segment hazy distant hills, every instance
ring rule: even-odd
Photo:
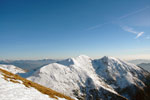
[[[58,60],[50,59],[45,59],[41,60],[2,60],[1,59],[0,64],[13,65],[14,65],[21,68],[25,70],[30,70],[35,69],[48,64],[56,62]]]
[[[51,59],[44,59],[40,60],[0,60],[0,64],[13,65],[14,65],[28,71],[30,70],[37,69],[45,65],[52,63],[61,61],[63,63],[61,60]],[[150,60],[141,59],[137,59],[135,60],[131,60],[126,62],[132,63],[141,67],[148,71],[150,71]]]
[[[146,70],[150,72],[150,60],[140,59],[136,59],[138,60],[132,60],[127,62],[131,63],[136,64],[136,65],[141,67]]]
[[[137,65],[139,66],[150,72],[150,63],[142,63],[140,64]]]
[[[136,65],[143,63],[150,63],[150,60],[142,59],[138,59],[134,60],[131,60],[127,62],[132,63]]]

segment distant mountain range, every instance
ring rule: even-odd
[[[135,64],[138,66],[150,72],[150,60],[140,59],[136,59],[138,60],[132,60],[127,62]]]
[[[136,65],[140,67],[141,67],[150,72],[150,63],[142,63],[140,64]]]
[[[13,65],[14,65],[28,71],[30,70],[37,69],[43,66],[48,64],[53,63],[60,61],[62,60],[52,59],[43,59],[41,60],[0,60],[0,64]],[[138,59],[134,60],[130,60],[126,62],[132,63],[136,65],[138,65],[142,63],[150,63],[150,60],[142,59]],[[141,66],[142,67],[147,70],[147,67]]]
[[[143,63],[150,63],[150,58],[149,60],[147,59],[148,60],[144,59],[138,59],[134,60],[130,60],[127,62],[132,63],[136,65]]]

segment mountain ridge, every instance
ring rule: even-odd
[[[113,95],[109,97],[103,97],[104,93],[104,92],[99,91],[102,89],[109,94],[109,92],[114,93],[114,94],[119,96],[120,95],[124,96],[126,98],[133,100],[133,99],[130,94],[136,95],[136,93],[127,94],[129,93],[127,91],[123,92],[125,88],[132,87],[132,89],[136,88],[135,92],[138,88],[144,88],[147,86],[145,85],[146,81],[144,79],[150,74],[146,72],[140,68],[133,64],[128,63],[116,58],[112,57],[105,56],[99,59],[91,59],[90,57],[82,55],[82,56],[67,59],[47,65],[42,67],[31,76],[28,79],[43,85],[49,87],[53,88],[60,92],[67,91],[72,94],[67,94],[75,97],[84,99],[91,100],[87,98],[92,98],[96,99],[102,97],[100,98],[106,100],[109,98],[113,98],[114,96]],[[73,91],[78,91],[77,95],[73,95],[75,94]],[[57,84],[59,86],[57,87],[56,87],[52,84]],[[50,84],[50,80],[55,82]],[[40,69],[44,68],[45,68],[44,71]],[[94,90],[93,92],[88,92],[91,91]],[[43,78],[46,77],[46,79]],[[92,93],[95,92],[95,94]],[[83,90],[85,89],[86,91]]]
[[[84,55],[80,55],[80,56],[57,61],[56,62],[45,65],[34,70],[32,70],[32,73],[26,77],[28,79],[36,83],[40,84],[64,94],[74,97],[80,100],[109,100],[113,99],[118,100],[148,100],[150,99],[149,94],[150,96],[150,73],[139,67],[133,64],[131,64],[127,62],[114,57],[105,56],[99,59],[93,59],[89,57]],[[20,75],[28,74],[29,73],[16,73]]]

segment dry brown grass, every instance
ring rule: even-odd
[[[43,86],[28,80],[23,78],[18,75],[13,74],[7,71],[0,68],[0,70],[2,73],[4,77],[4,79],[8,81],[8,79],[12,82],[17,83],[21,83],[17,81],[14,80],[21,80],[23,84],[27,87],[33,87],[42,93],[48,95],[52,98],[58,99],[57,98],[57,97],[64,98],[68,100],[75,100],[63,94],[57,92],[49,88],[47,88]]]
[[[14,83],[20,83],[20,82],[12,79],[8,80]]]

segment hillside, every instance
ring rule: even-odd
[[[25,79],[19,76],[5,70],[1,68],[2,66],[0,65],[0,99],[3,100],[57,100],[55,99],[62,100],[74,100],[69,97],[59,93],[51,89],[45,87],[38,84]]]

